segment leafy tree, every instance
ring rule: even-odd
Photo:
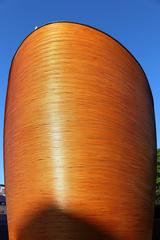
[[[158,149],[157,152],[157,172],[156,187],[156,203],[160,203],[160,149]]]

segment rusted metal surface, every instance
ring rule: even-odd
[[[151,240],[153,211],[155,170],[156,142],[153,103],[151,93],[144,73],[139,65],[127,50],[110,37],[101,32],[89,27],[72,23],[63,22],[50,24],[40,28],[27,37],[18,50],[13,60],[10,73],[6,104],[4,142],[5,168],[5,176],[10,240],[38,240],[42,239],[53,240],[91,240],[100,239],[121,240]]]

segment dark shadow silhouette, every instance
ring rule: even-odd
[[[0,226],[0,239],[4,240],[8,240],[8,230],[7,226]]]
[[[18,236],[17,240],[119,240],[108,233],[105,231],[98,229],[98,227],[90,223],[89,223],[84,219],[82,219],[69,213],[63,211],[54,206],[49,206],[40,212],[29,221],[26,225],[22,227],[18,235]]]
[[[4,240],[8,240],[8,231],[7,222],[7,218],[5,214],[0,214],[0,239]]]
[[[160,205],[156,205],[155,208],[154,220],[153,231],[153,236],[152,240],[159,240],[160,238]]]

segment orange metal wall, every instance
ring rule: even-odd
[[[13,60],[10,73],[6,104],[4,142],[5,168],[5,176],[10,240],[54,240],[105,240],[151,240],[154,194],[156,143],[153,103],[151,93],[144,73],[139,65],[127,50],[110,37],[99,31],[86,26],[72,23],[62,22],[47,25],[35,31],[27,37],[18,50]]]

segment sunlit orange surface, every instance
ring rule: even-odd
[[[5,179],[7,195],[7,205],[10,240],[151,240],[154,196],[155,167],[156,145],[153,102],[149,86],[143,71],[131,54],[123,47],[109,36],[88,26],[72,23],[62,22],[47,25],[38,29],[28,36],[19,48],[14,58],[11,67],[7,95],[5,118],[4,145],[5,169]]]

